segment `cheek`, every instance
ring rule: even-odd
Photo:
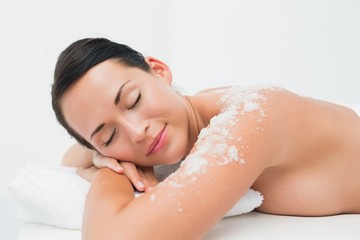
[[[146,118],[154,118],[163,117],[167,115],[171,112],[171,108],[168,101],[163,99],[163,98],[158,97],[154,97],[147,100],[143,104],[141,110],[142,115]]]
[[[126,144],[125,142],[121,141],[121,144],[120,141],[109,148],[108,149],[104,149],[101,153],[106,156],[122,161],[131,161],[133,162],[134,157],[132,153],[131,147]]]
[[[148,110],[154,113],[164,113],[169,115],[172,117],[177,118],[177,115],[181,115],[184,111],[185,110],[186,112],[186,106],[184,102],[184,99],[181,97],[176,93],[170,91],[164,93],[162,92],[158,94],[154,94],[155,96],[150,98],[148,101],[148,105],[147,106]]]

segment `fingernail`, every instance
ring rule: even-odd
[[[116,166],[116,171],[120,173],[124,172],[123,171],[123,168],[119,166],[117,168]]]
[[[142,189],[146,187],[145,186],[143,183],[144,182],[138,181],[138,187]]]

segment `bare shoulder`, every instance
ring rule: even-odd
[[[239,154],[239,161],[242,161],[242,155],[254,156],[263,153],[276,157],[257,156],[257,164],[262,164],[266,167],[284,164],[284,159],[291,158],[299,155],[298,146],[304,146],[304,150],[310,143],[308,136],[315,140],[313,144],[322,137],[333,127],[337,119],[342,108],[326,102],[302,96],[282,88],[264,86],[266,87],[235,87],[212,90],[208,92],[218,94],[218,103],[220,110],[218,115],[212,118],[208,128],[204,131],[210,131],[212,136],[222,134],[219,132],[228,132],[226,138],[229,145],[236,146]],[[212,144],[217,145],[214,141]]]
[[[221,87],[211,88],[204,89],[196,93],[196,95],[205,94],[220,90],[223,90],[231,88],[233,86],[225,86]]]
[[[287,138],[289,127],[288,123],[289,118],[294,117],[292,110],[303,104],[307,99],[281,88],[269,86],[256,86],[254,87],[229,87],[208,89],[199,94],[203,96],[203,102],[212,102],[203,108],[215,109],[210,117],[208,125],[200,132],[197,142],[189,155],[183,165],[187,170],[193,161],[199,167],[201,162],[208,167],[216,167],[221,166],[228,171],[229,175],[238,175],[237,169],[250,166],[258,169],[254,172],[248,171],[247,179],[255,180],[258,174],[266,168],[276,164],[281,149],[289,143]],[[226,167],[229,165],[233,167]]]

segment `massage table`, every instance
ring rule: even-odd
[[[270,240],[298,240],[322,239],[331,240],[339,239],[344,240],[360,240],[360,214],[351,214],[323,217],[303,217],[281,216],[265,214],[253,211],[249,213],[241,215],[225,218],[215,225],[204,239],[207,240],[230,240],[234,239],[255,240],[265,239]],[[81,230],[71,230],[39,224],[29,223],[25,223],[22,227],[17,240],[81,240]]]

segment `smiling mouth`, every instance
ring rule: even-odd
[[[166,140],[167,136],[166,132],[165,131],[166,127],[166,123],[164,127],[164,128],[160,131],[154,140],[149,147],[146,156],[147,156],[158,151],[164,144]]]

